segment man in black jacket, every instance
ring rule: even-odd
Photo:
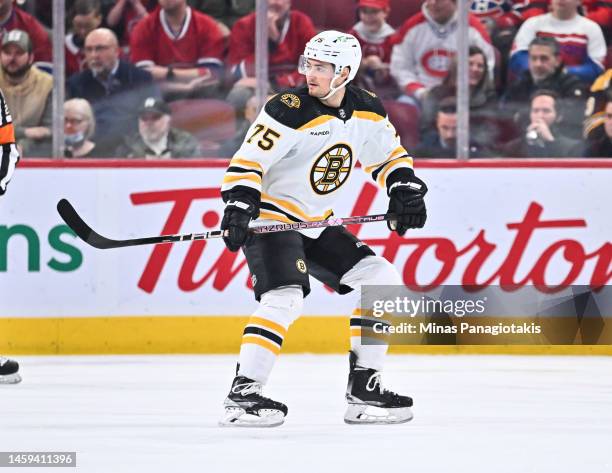
[[[126,134],[136,132],[137,113],[147,97],[160,97],[160,93],[150,73],[127,62],[119,59],[119,45],[115,35],[111,30],[100,28],[89,33],[85,40],[84,49],[88,70],[72,76],[68,82],[68,98],[85,98],[92,104],[96,121],[96,135],[93,140],[103,149],[115,150]]]
[[[457,118],[456,102],[454,97],[447,97],[441,101],[438,109],[436,113],[436,127],[435,131],[425,134],[419,144],[413,151],[414,158],[456,158]],[[470,157],[477,158],[490,157],[491,151],[470,136],[469,151]]]
[[[540,90],[531,97],[530,122],[522,136],[506,144],[503,148],[503,155],[510,157],[528,157],[532,158],[553,157],[581,157],[582,142],[565,136],[559,129],[559,124],[563,118],[558,95],[554,91]]]
[[[544,89],[555,91],[563,102],[563,107],[566,112],[566,119],[567,131],[575,138],[581,138],[581,125],[584,113],[587,90],[585,83],[575,76],[567,73],[561,60],[559,43],[553,37],[536,37],[530,44],[528,52],[528,69],[514,82],[510,85],[501,100],[501,108],[518,122],[524,120],[528,114],[530,103],[530,98],[536,90]]]

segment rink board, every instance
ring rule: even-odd
[[[226,161],[191,161],[156,163],[141,161],[23,161],[0,205],[0,353],[230,353],[238,351],[243,324],[255,306],[243,256],[228,253],[220,241],[186,243],[101,251],[87,246],[69,233],[54,208],[59,198],[68,198],[93,229],[111,238],[132,238],[162,234],[199,232],[217,227],[223,209],[218,192]],[[516,259],[515,280],[530,284],[538,281],[549,285],[609,283],[612,224],[609,217],[609,204],[612,200],[612,161],[482,161],[463,164],[452,161],[429,161],[420,163],[419,175],[429,184],[427,228],[410,232],[402,240],[389,233],[384,225],[374,224],[350,229],[397,266],[406,281],[421,284],[467,284],[485,281],[510,258]],[[313,281],[313,293],[306,299],[304,315],[292,328],[283,349],[288,352],[335,353],[348,348],[348,315],[356,302],[353,296],[339,297]],[[343,186],[335,214],[339,216],[384,212],[387,204],[386,194],[372,185],[361,169],[354,169],[350,184]],[[395,347],[399,352],[441,352],[610,353],[609,347],[436,347]],[[481,237],[496,247],[473,278],[475,243]],[[517,252],[516,234],[535,224],[527,245]],[[571,250],[580,261],[569,263],[564,254]]]

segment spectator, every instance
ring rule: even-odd
[[[532,96],[530,110],[530,122],[525,131],[524,135],[507,143],[503,149],[503,155],[511,157],[578,157],[581,153],[581,142],[567,137],[560,133],[558,125],[562,120],[559,98],[555,91],[539,90]]]
[[[588,143],[585,155],[587,157],[612,157],[612,94],[608,94],[603,114],[603,121],[602,132],[600,137]]]
[[[53,79],[49,74],[40,70],[33,64],[34,56],[32,50],[32,44],[28,34],[21,30],[13,30],[4,34],[0,51],[0,87],[4,92],[5,97],[11,111],[17,140],[25,157],[50,156],[51,152],[52,99]]]
[[[567,130],[574,138],[580,138],[587,90],[586,84],[575,76],[567,73],[561,60],[559,43],[553,37],[536,37],[530,43],[528,53],[528,68],[517,80],[510,84],[501,101],[501,109],[516,121],[528,114],[530,98],[537,89],[553,90],[563,101],[563,109],[565,109]]]
[[[436,112],[436,128],[435,132],[429,134],[424,137],[422,142],[417,146],[414,152],[414,157],[425,158],[456,158],[456,152],[457,124],[456,103],[454,97],[447,97],[440,102],[438,110]],[[485,157],[489,154],[485,149],[473,140],[470,140],[470,157]]]
[[[585,17],[597,23],[604,31],[609,33],[612,26],[612,2],[607,2],[599,0],[582,0],[581,5],[582,10]],[[522,18],[525,19],[535,16],[548,13],[550,0],[522,0],[518,3]]]
[[[249,14],[255,10],[255,0],[187,0],[190,6],[211,16],[223,24],[227,28],[231,28],[238,19]]]
[[[469,49],[469,62],[470,114],[470,118],[494,114],[493,109],[497,106],[495,89],[487,73],[488,68],[486,57],[481,49],[472,45]],[[424,136],[434,125],[440,102],[447,97],[456,97],[457,67],[456,57],[454,57],[447,75],[441,84],[432,88],[425,96],[422,104],[421,121],[421,132]]]
[[[291,0],[268,0],[269,71],[270,80],[274,89],[279,90],[304,85],[305,78],[297,70],[297,64],[307,41],[317,33],[310,18],[299,11],[291,10]],[[255,82],[254,64],[255,60],[255,29],[256,15],[252,13],[236,22],[232,30],[229,47],[228,62],[231,69],[232,79],[237,80],[227,98],[239,112],[243,110],[248,99],[254,94]]]
[[[487,29],[491,37],[498,31],[516,27],[522,22],[521,4],[512,0],[472,0],[470,6],[470,12],[476,16]]]
[[[519,30],[515,38],[510,59],[510,69],[514,75],[519,75],[528,68],[528,46],[535,37],[554,37],[559,42],[561,51],[561,58],[567,69],[568,73],[575,75],[585,82],[590,84],[603,70],[603,63],[606,53],[606,44],[601,28],[595,22],[579,15],[577,10],[580,0],[551,0],[551,12],[531,18],[525,21]]]
[[[604,137],[604,130],[603,126],[604,118],[604,110],[609,96],[612,96],[612,68],[610,68],[595,80],[590,90],[590,94],[586,105],[584,125],[584,137],[590,141],[597,140]]]
[[[52,67],[52,48],[49,34],[39,21],[28,13],[13,5],[13,0],[0,0],[0,38],[7,32],[17,29],[27,32],[31,40],[33,47],[34,60],[36,65],[45,70],[50,71]]]
[[[72,76],[68,82],[68,97],[73,98],[85,98],[93,107],[96,120],[96,133],[94,141],[104,149],[115,149],[123,136],[136,130],[135,119],[136,112],[145,98],[154,95],[159,96],[159,92],[153,81],[151,74],[119,58],[119,50],[117,38],[110,29],[101,28],[93,31],[86,37],[84,50],[88,69]]]
[[[360,70],[356,79],[356,85],[374,91],[380,98],[395,98],[399,94],[397,85],[391,76],[389,68],[395,30],[385,21],[390,13],[390,0],[359,0],[358,7],[359,22],[348,32],[357,38],[362,48],[362,60]]]
[[[97,144],[92,141],[96,126],[95,118],[91,106],[87,100],[78,98],[68,100],[64,104],[64,122],[65,144],[65,157],[85,158],[102,157],[107,157],[111,154],[103,150]]]
[[[116,155],[131,158],[185,158],[201,156],[200,146],[195,137],[188,132],[171,127],[171,111],[168,105],[163,101],[154,97],[148,97],[139,111],[138,126],[138,132],[131,136],[126,137],[123,144],[117,151]]]
[[[506,85],[508,59],[514,37],[518,28],[524,19],[526,12],[524,7],[529,0],[471,0],[470,10],[480,21],[485,26],[490,37],[493,45],[499,54],[495,54],[498,61],[496,65],[496,85],[499,91],[504,90]]]
[[[120,41],[120,45],[129,51],[130,37],[132,31],[136,24],[157,7],[157,0],[116,0],[114,4],[106,16],[106,25],[116,33]]]
[[[245,118],[239,126],[234,137],[221,145],[218,152],[218,157],[232,157],[241,146],[248,131],[257,116],[258,110],[257,98],[254,94],[247,102],[244,111],[244,116]],[[268,100],[274,96],[270,95],[266,98]]]
[[[134,27],[130,39],[132,60],[137,66],[148,70],[161,85],[164,92],[170,98],[205,96],[214,94],[222,76],[222,58],[224,50],[224,39],[214,19],[187,6],[186,0],[159,0],[160,7],[149,14]]]
[[[408,97],[413,97],[418,101],[422,100],[425,93],[433,87],[440,84],[448,72],[451,60],[456,51],[457,31],[457,23],[456,4],[455,0],[425,0],[420,13],[414,15],[405,22],[397,34],[396,41],[391,57],[391,73],[405,94],[408,101],[415,102]],[[470,14],[469,19],[469,43],[480,47],[485,54],[488,64],[490,77],[493,78],[493,72],[495,64],[494,50],[487,32],[477,18]]]
[[[65,75],[69,78],[72,74],[82,71],[86,63],[83,47],[86,36],[92,31],[100,26],[102,21],[101,7],[99,0],[76,0],[73,6],[72,13],[72,32],[66,35],[65,42],[65,62],[66,66]]]

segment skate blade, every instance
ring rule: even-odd
[[[238,408],[226,408],[226,413],[224,418],[219,422],[219,426],[224,427],[232,427],[255,428],[260,427],[264,428],[275,427],[282,425],[285,417],[282,412],[274,409],[263,409],[259,410],[260,415],[247,414],[244,409]]]
[[[371,425],[398,424],[410,421],[413,417],[413,413],[409,407],[401,408],[384,408],[362,404],[349,404],[344,417],[345,423],[354,425],[358,424]]]
[[[17,373],[12,373],[14,374],[0,376],[0,384],[17,384],[21,382],[22,380],[21,376]]]

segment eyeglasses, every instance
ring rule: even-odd
[[[64,122],[65,120],[65,124],[72,125],[72,126],[79,125],[85,121],[87,120],[84,118],[73,118],[65,117]]]
[[[84,48],[84,52],[86,53],[90,53],[94,52],[99,53],[107,50],[111,48],[111,46],[109,45],[98,45],[94,46],[85,46]]]

